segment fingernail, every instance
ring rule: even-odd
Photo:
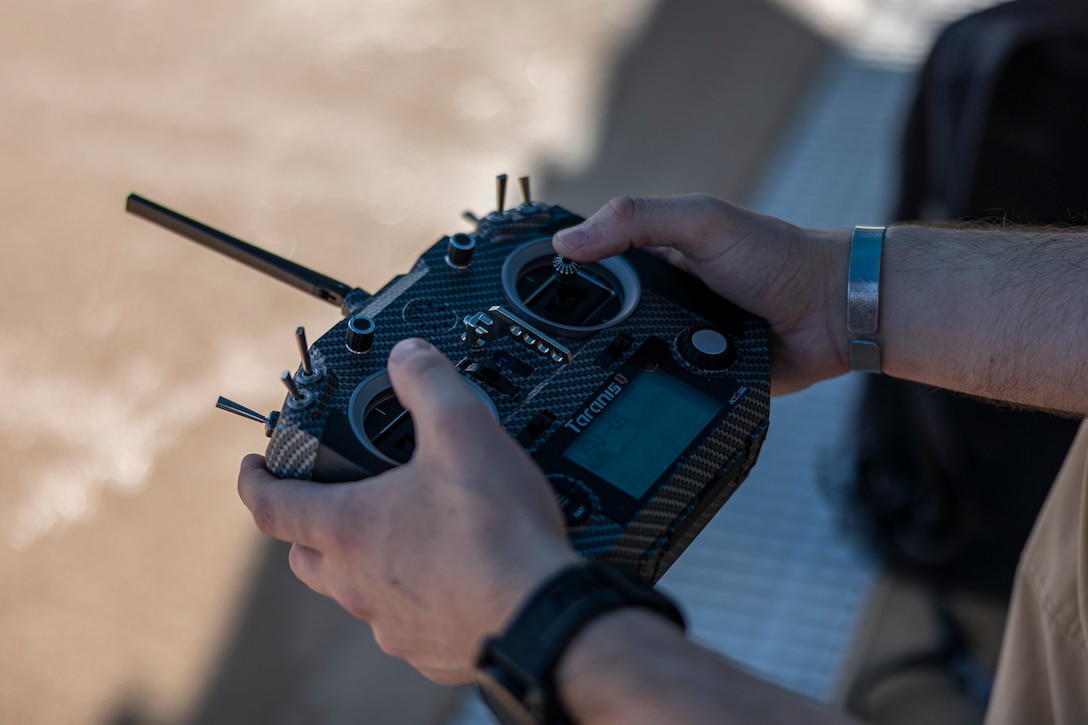
[[[588,236],[582,224],[562,230],[556,233],[554,237],[555,241],[567,248],[573,250],[577,249],[585,245],[588,240]]]
[[[434,349],[432,345],[426,341],[420,338],[408,338],[397,343],[392,349],[389,356],[389,361],[395,363],[399,363],[422,351],[427,350]]]

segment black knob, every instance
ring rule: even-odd
[[[463,233],[453,234],[449,239],[447,253],[447,260],[452,266],[463,268],[470,266],[473,254],[476,244],[476,240],[472,235]]]
[[[348,349],[357,354],[366,354],[371,350],[376,327],[373,319],[366,316],[359,315],[348,318],[346,341]]]
[[[682,357],[690,363],[705,370],[720,370],[729,367],[734,361],[736,357],[735,346],[727,336],[716,330],[709,328],[698,328],[684,334],[679,341],[678,348]]]

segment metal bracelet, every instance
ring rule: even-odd
[[[859,227],[853,231],[850,249],[847,295],[847,327],[849,332],[858,335],[873,335],[879,330],[879,288],[881,255],[885,231],[884,227]],[[850,369],[856,372],[881,373],[881,360],[880,349],[876,342],[863,338],[850,341]]]

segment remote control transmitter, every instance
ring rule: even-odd
[[[522,204],[505,209],[506,175],[498,176],[496,209],[483,217],[465,214],[476,230],[443,236],[408,270],[373,295],[298,265],[133,194],[128,197],[127,210],[340,307],[344,317],[310,345],[301,326],[295,332],[301,361],[296,370],[281,373],[287,393],[281,410],[265,416],[220,397],[218,407],[265,424],[267,466],[275,475],[330,483],[354,481],[382,473],[411,459],[415,444],[413,421],[395,397],[385,365],[394,343],[408,337],[424,337],[446,355],[500,424],[544,470],[565,516],[571,542],[582,554],[628,570],[650,583],[656,582],[746,477],[756,459],[769,425],[769,365],[767,323],[720,298],[697,279],[640,250],[582,265],[553,253],[553,233],[583,220],[565,209],[531,199],[528,178],[521,178]]]

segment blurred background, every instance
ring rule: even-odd
[[[493,209],[495,174],[531,175],[536,197],[588,215],[614,195],[709,192],[803,224],[841,227],[885,222],[893,212],[900,143],[918,69],[940,28],[988,0],[514,0],[286,0],[166,3],[143,0],[43,0],[0,4],[0,310],[0,368],[7,377],[0,424],[0,723],[434,723],[487,721],[461,690],[435,687],[375,649],[367,627],[293,581],[284,547],[260,537],[234,491],[238,460],[266,444],[260,427],[212,408],[220,393],[263,413],[283,403],[279,372],[298,365],[293,330],[303,324],[314,338],[338,320],[338,310],[124,213],[125,196],[132,191],[372,293],[443,235],[468,229],[460,213]],[[771,438],[752,478],[662,583],[689,607],[698,638],[797,690],[826,701],[841,701],[881,578],[880,568],[843,537],[816,471],[832,467],[859,389],[845,379],[775,405]]]

